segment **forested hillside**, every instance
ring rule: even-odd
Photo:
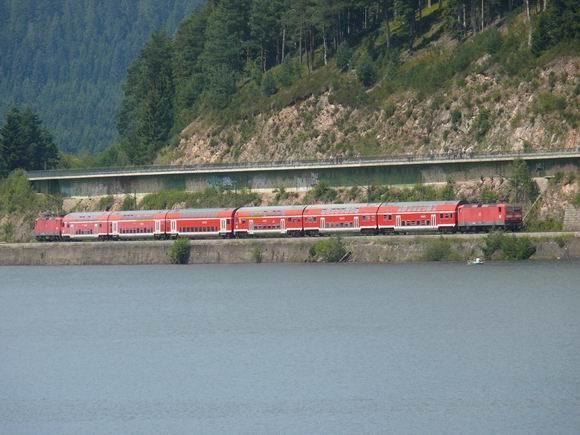
[[[54,135],[57,143],[66,151],[99,150],[110,144],[116,135],[116,114],[121,98],[121,82],[125,78],[127,67],[154,31],[164,30],[171,35],[180,21],[193,10],[200,0],[0,0],[0,117],[14,106],[30,105],[41,117]]]
[[[119,118],[120,145],[110,148],[103,162],[119,163],[179,162],[325,157],[331,155],[383,154],[407,152],[463,152],[466,148],[481,150],[545,148],[572,146],[579,119],[578,49],[580,13],[578,0],[353,0],[212,0],[181,22],[174,39],[157,33],[150,39],[130,67]]]

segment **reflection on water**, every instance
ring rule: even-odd
[[[0,433],[135,433],[248,432],[329,433],[358,432],[427,433],[575,433],[580,426],[580,296],[578,263],[517,263],[474,267],[446,264],[400,265],[395,266],[249,265],[240,266],[0,268]]]

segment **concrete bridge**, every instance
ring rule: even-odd
[[[514,159],[523,159],[534,176],[552,175],[559,171],[578,171],[580,167],[580,149],[545,152],[481,154],[408,155],[388,157],[340,158],[320,160],[253,162],[218,164],[204,164],[180,166],[150,166],[115,168],[99,168],[83,170],[28,171],[28,176],[36,190],[46,193],[61,194],[65,196],[93,196],[118,194],[151,193],[169,189],[189,191],[195,191],[210,187],[233,189],[271,190],[282,187],[289,189],[305,190],[322,181],[331,186],[376,185],[382,184],[397,185],[444,182],[449,178],[459,181],[491,176],[509,176]]]

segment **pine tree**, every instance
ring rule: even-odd
[[[50,169],[55,167],[59,162],[59,153],[50,133],[42,126],[42,122],[36,113],[28,108],[22,110],[14,108],[5,115],[5,124],[0,130],[0,158],[2,170],[11,171],[18,168],[27,170]]]
[[[119,116],[118,127],[124,149],[131,162],[139,164],[148,163],[159,149],[166,144],[174,121],[174,106],[175,90],[173,66],[173,50],[172,41],[165,35],[161,33],[154,33],[142,51],[136,62],[129,68],[127,81],[124,87],[125,95]]]

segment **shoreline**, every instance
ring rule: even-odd
[[[38,266],[91,265],[150,265],[171,264],[169,254],[173,241],[93,241],[89,242],[44,242],[8,244],[0,244],[0,266],[34,265]],[[464,262],[475,257],[482,257],[482,248],[485,243],[486,234],[453,234],[445,235],[353,236],[340,238],[350,255],[348,263],[370,264],[393,263],[409,263],[439,261],[428,258],[430,248],[435,241],[443,239],[449,243],[450,254],[444,261]],[[190,255],[189,264],[300,263],[311,262],[309,253],[313,244],[327,237],[299,238],[270,238],[225,240],[215,239],[190,240]],[[568,232],[552,233],[516,233],[516,237],[528,237],[537,249],[531,260],[580,259],[580,233]]]

